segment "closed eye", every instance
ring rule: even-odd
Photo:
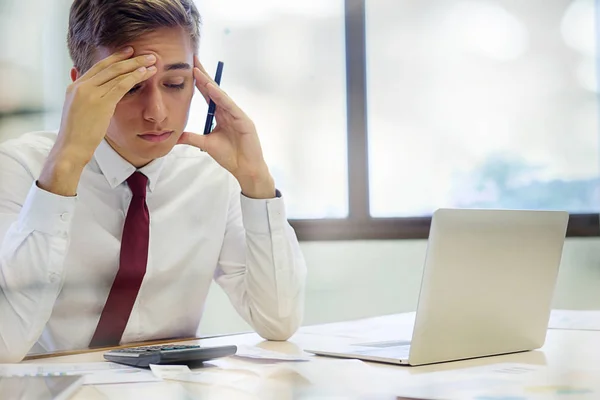
[[[165,87],[170,88],[168,89],[180,90],[184,89],[185,85],[186,84],[182,82],[181,84],[165,84]],[[142,86],[141,84],[138,84],[128,91],[127,95],[131,95],[137,92]]]
[[[173,89],[180,90],[184,88],[184,83],[180,83],[182,84],[165,84],[166,87]]]

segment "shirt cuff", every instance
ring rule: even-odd
[[[34,182],[27,196],[19,217],[19,228],[22,230],[37,231],[51,235],[64,236],[68,234],[75,207],[77,196],[67,197],[57,195],[44,190],[37,186],[37,182]]]
[[[284,200],[279,190],[276,190],[276,197],[271,199],[253,199],[241,194],[241,206],[243,223],[246,230],[251,232],[258,233],[267,234],[282,230],[284,229],[287,223]]]

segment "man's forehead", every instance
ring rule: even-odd
[[[110,48],[103,46],[99,47],[98,51],[100,58],[104,58],[116,51],[127,46],[133,47],[134,51],[133,57],[141,55],[152,54],[157,57],[157,64],[169,65],[182,64],[192,65],[194,53],[192,46],[192,41],[188,33],[181,28],[160,28],[162,29],[146,33],[118,48]],[[181,65],[179,65],[174,69],[181,69]]]

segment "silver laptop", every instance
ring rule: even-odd
[[[360,343],[333,348],[305,349],[305,351],[320,355],[358,359],[406,365],[419,365],[533,350],[544,345],[551,309],[551,305],[567,227],[568,213],[561,211],[485,210],[462,209],[440,209],[433,213],[420,292],[411,342]]]

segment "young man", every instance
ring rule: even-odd
[[[0,362],[20,361],[29,351],[44,352],[195,335],[212,278],[224,289],[237,311],[263,338],[284,341],[295,332],[302,320],[306,266],[295,235],[286,219],[284,205],[263,157],[253,121],[209,78],[196,56],[199,38],[199,15],[192,0],[74,0],[70,14],[68,44],[74,64],[58,134],[38,131],[0,145]],[[195,87],[208,100],[216,102],[216,128],[207,136],[184,131]]]

